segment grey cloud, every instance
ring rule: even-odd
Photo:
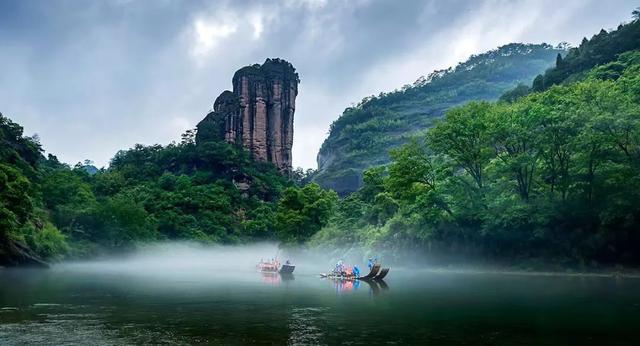
[[[635,1],[612,2],[569,0],[559,5],[553,1],[365,1],[173,1],[46,1],[0,1],[0,111],[24,125],[28,133],[38,133],[46,149],[70,164],[89,157],[102,166],[119,150],[138,144],[168,143],[179,138],[181,132],[194,126],[204,116],[220,91],[230,88],[232,74],[237,68],[275,56],[292,61],[302,78],[295,125],[294,164],[309,167],[315,166],[315,155],[330,124],[344,108],[370,94],[394,89],[436,69],[452,64],[468,56],[513,41],[556,43],[562,41],[576,42],[600,29],[614,27],[629,16]],[[197,21],[202,24],[210,45],[197,50]],[[260,38],[256,39],[255,23],[261,23]]]

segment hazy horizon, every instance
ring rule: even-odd
[[[5,68],[0,78],[0,112],[24,126],[26,135],[38,134],[45,149],[70,164],[89,158],[104,167],[117,151],[137,144],[166,144],[180,139],[180,134],[194,127],[205,115],[220,92],[231,87],[232,74],[242,66],[261,62],[270,57],[281,57],[293,63],[301,78],[295,118],[293,167],[316,168],[315,156],[331,124],[343,109],[369,95],[395,89],[435,70],[453,66],[469,57],[511,42],[556,44],[564,41],[576,46],[584,36],[591,37],[602,28],[610,29],[631,18],[634,1],[599,2],[573,0],[558,4],[552,1],[452,1],[447,3],[416,1],[407,2],[294,0],[266,4],[255,1],[182,2],[169,0],[154,2],[120,0],[90,2],[58,1],[3,1],[0,5],[0,61]]]

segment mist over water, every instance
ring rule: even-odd
[[[170,242],[166,243],[149,244],[141,246],[131,253],[104,257],[98,260],[67,262],[54,265],[52,270],[81,273],[137,275],[147,277],[186,277],[191,276],[195,279],[223,277],[242,277],[251,272],[256,272],[256,264],[261,260],[268,261],[277,258],[282,264],[289,259],[296,267],[295,274],[318,274],[331,269],[336,260],[344,258],[323,252],[294,247],[286,248],[279,247],[277,243],[266,242],[243,245],[207,245],[191,242]],[[352,263],[362,266],[357,259]]]
[[[143,245],[131,253],[115,256],[107,256],[97,260],[62,263],[54,266],[54,270],[65,270],[82,272],[139,274],[144,276],[165,275],[199,274],[205,272],[220,274],[228,272],[247,271],[251,268],[255,268],[256,263],[262,258],[273,258],[280,252],[276,244],[264,243],[250,245],[228,246],[219,245],[209,246],[196,243],[184,242],[175,243],[163,243]]]
[[[496,272],[436,270],[431,268],[401,267],[395,261],[385,282],[343,282],[319,278],[319,273],[329,271],[338,258],[365,267],[366,252],[356,249],[332,249],[280,248],[275,242],[233,246],[208,246],[192,243],[161,243],[142,247],[127,255],[116,255],[96,260],[61,263],[48,270],[0,269],[0,345],[37,345],[238,344],[340,344],[371,345],[383,343],[410,344],[561,344],[574,343],[598,345],[606,341],[624,345],[638,344],[637,323],[640,319],[640,305],[637,299],[640,280],[631,278],[575,276],[514,275]],[[258,273],[255,266],[261,258],[265,260],[276,257],[281,261],[291,260],[296,266],[293,276]],[[390,263],[383,255],[380,259],[385,266]]]

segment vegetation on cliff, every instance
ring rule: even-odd
[[[288,243],[304,242],[327,222],[337,201],[335,192],[322,190],[316,184],[306,185],[308,174],[297,171],[290,175],[293,114],[299,79],[292,64],[280,59],[267,59],[263,65],[253,65],[240,69],[234,76],[234,92],[226,91],[215,101],[214,110],[193,130],[187,131],[180,142],[167,145],[137,146],[117,153],[106,169],[98,170],[88,162],[71,167],[58,161],[55,156],[44,157],[37,138],[24,137],[20,126],[0,115],[0,264],[14,265],[23,262],[24,256],[18,253],[33,249],[44,259],[91,255],[104,251],[129,248],[140,242],[163,240],[195,240],[203,242],[232,243],[253,240],[279,239]]]
[[[513,43],[470,58],[454,68],[433,72],[427,78],[421,77],[412,85],[408,85],[399,90],[365,98],[358,105],[346,109],[342,115],[331,125],[329,135],[323,144],[318,155],[318,173],[314,180],[324,187],[333,189],[342,195],[355,191],[362,183],[362,173],[364,169],[389,162],[389,150],[406,143],[412,138],[420,135],[427,129],[450,108],[472,100],[495,100],[506,91],[521,83],[527,83],[539,73],[552,65],[558,54],[564,54],[564,49],[556,48],[546,44],[517,44]]]
[[[453,109],[425,135],[391,152],[392,163],[365,171],[363,188],[342,200],[331,223],[312,238],[315,245],[364,244],[381,251],[398,248],[411,248],[434,256],[441,253],[480,254],[496,258],[544,258],[577,264],[602,263],[621,263],[637,265],[640,261],[640,141],[640,50],[620,54],[616,60],[592,69],[578,82],[553,86],[544,92],[534,93],[510,103],[473,102]]]
[[[12,265],[22,263],[39,264],[38,256],[54,258],[63,255],[68,251],[68,247],[63,236],[49,220],[41,198],[42,192],[39,185],[43,178],[38,166],[42,157],[40,145],[37,138],[23,137],[23,128],[9,119],[0,114],[0,265]],[[35,250],[35,255],[30,249]]]
[[[23,242],[43,258],[53,260],[68,256],[89,256],[104,251],[130,248],[140,242],[164,240],[195,240],[203,242],[234,243],[252,240],[282,240],[286,242],[302,242],[312,235],[299,230],[318,230],[326,223],[338,198],[335,193],[322,190],[314,184],[300,188],[271,164],[252,160],[250,153],[226,142],[212,140],[195,143],[195,131],[186,132],[179,144],[139,146],[116,153],[108,168],[91,174],[86,165],[79,163],[73,168],[59,162],[55,156],[44,157],[37,139],[22,136],[22,128],[5,117],[1,117],[0,205],[2,245],[9,239]],[[12,256],[8,250],[0,253],[0,260]]]
[[[539,75],[534,79],[530,87],[521,84],[515,89],[506,93],[500,99],[508,101],[513,100],[532,92],[544,91],[554,85],[570,83],[583,79],[591,68],[615,60],[619,54],[640,48],[640,21],[638,17],[639,10],[635,10],[633,22],[619,25],[617,29],[609,32],[603,29],[590,39],[584,38],[579,46],[570,48],[564,57],[558,56],[554,67]],[[618,74],[622,66],[611,68]]]

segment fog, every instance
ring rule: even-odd
[[[440,265],[410,256],[419,252],[388,248],[378,254],[382,264],[393,269],[384,281],[344,281],[318,278],[318,274],[329,270],[340,256],[348,263],[363,265],[368,253],[362,248],[283,248],[274,243],[228,246],[191,243],[159,243],[144,246],[126,255],[113,255],[99,259],[55,264],[50,270],[20,268],[0,270],[0,344],[91,345],[187,344],[342,344],[347,340],[359,340],[353,344],[377,344],[384,339],[400,344],[478,343],[475,336],[501,344],[514,344],[522,341],[524,326],[536,326],[530,335],[541,343],[609,344],[607,337],[613,330],[633,341],[618,344],[637,344],[638,298],[640,280],[564,275],[551,276],[472,270],[462,271],[458,265]],[[289,259],[297,266],[293,276],[258,273],[255,267],[258,260],[277,257],[282,261]],[[559,329],[568,339],[557,339]],[[464,262],[474,263],[468,256]],[[412,263],[412,268],[401,268]]]
[[[233,277],[246,276],[246,272],[255,272],[257,263],[261,260],[270,260],[276,258],[283,263],[289,259],[296,267],[295,274],[317,274],[328,271],[336,261],[342,257],[319,251],[315,251],[304,248],[281,248],[275,243],[256,243],[244,245],[206,245],[190,242],[170,242],[142,245],[131,253],[107,256],[94,260],[65,262],[54,265],[53,269],[57,271],[81,272],[111,274],[134,274],[138,276],[161,276],[174,275],[178,277],[185,276],[197,276],[205,274],[209,276],[214,272],[216,276]],[[351,259],[351,264],[364,265],[356,259]]]
[[[394,273],[404,270],[419,271],[465,271],[472,270],[480,272],[500,270],[501,265],[489,264],[485,260],[473,255],[432,253],[426,255],[424,251],[397,248],[381,250],[377,252],[358,247],[346,247],[326,246],[311,248],[302,246],[284,247],[274,242],[264,242],[240,245],[209,245],[193,242],[163,242],[141,245],[129,253],[106,255],[97,259],[70,261],[55,264],[52,270],[76,273],[123,275],[156,278],[165,277],[206,279],[207,278],[225,278],[242,281],[251,272],[256,272],[256,264],[261,260],[267,261],[277,258],[282,264],[289,259],[296,267],[294,275],[317,275],[330,271],[339,259],[350,265],[357,265],[366,272],[367,258],[374,258],[386,266],[392,267]]]
[[[483,274],[496,273],[512,275],[572,275],[640,277],[638,272],[623,272],[607,270],[585,272],[579,269],[574,270],[525,265],[519,269],[508,263],[496,263],[481,257],[468,254],[447,254],[404,249],[386,249],[378,252],[356,247],[323,247],[319,248],[297,247],[283,247],[277,243],[267,242],[238,245],[208,245],[192,242],[165,242],[138,246],[137,250],[124,254],[115,254],[102,257],[98,259],[71,261],[54,264],[51,270],[56,273],[101,275],[116,278],[138,278],[148,280],[158,280],[189,281],[207,283],[222,281],[241,283],[256,282],[256,265],[261,259],[266,261],[276,258],[282,263],[289,260],[296,266],[294,275],[300,277],[316,277],[331,270],[339,259],[350,265],[358,265],[365,274],[367,258],[375,258],[385,266],[392,268],[390,277],[409,275],[413,276],[431,273]]]

